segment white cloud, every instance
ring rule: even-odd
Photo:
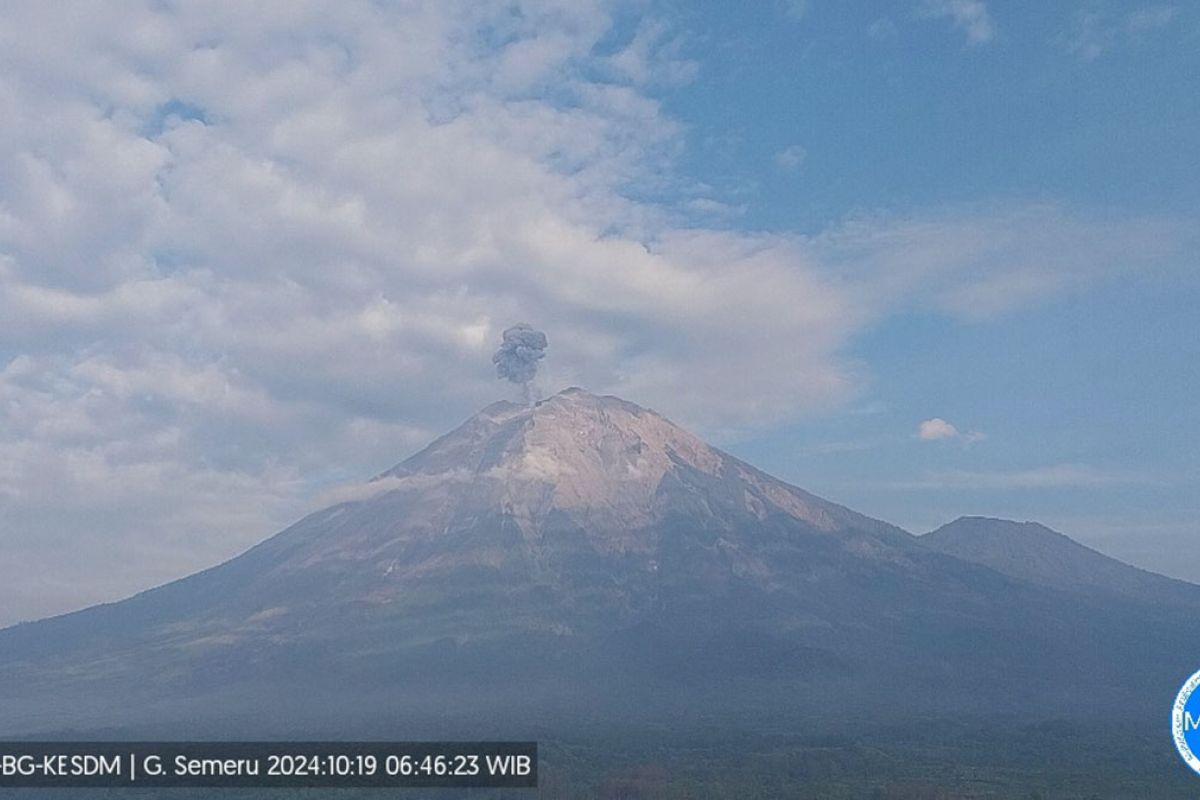
[[[1071,29],[1064,38],[1067,51],[1085,61],[1095,60],[1105,53],[1115,48],[1143,41],[1148,34],[1165,27],[1176,17],[1177,11],[1173,6],[1152,5],[1136,9],[1122,16],[1114,16],[1096,10],[1082,10],[1073,17]]]
[[[1171,6],[1159,5],[1154,5],[1135,10],[1129,13],[1125,20],[1127,28],[1133,31],[1151,30],[1165,26],[1177,15],[1177,9]]]
[[[954,25],[965,33],[969,44],[974,45],[984,44],[992,40],[995,34],[993,21],[983,0],[924,0],[919,10],[920,15],[932,18],[949,18]]]
[[[933,473],[923,480],[900,485],[900,488],[976,490],[1011,490],[1069,488],[1098,488],[1124,484],[1152,482],[1144,475],[1108,471],[1084,464],[1057,464],[1021,470],[985,472],[957,470]]]
[[[783,10],[785,15],[794,21],[800,21],[805,17],[809,10],[809,0],[781,0]]]
[[[775,157],[776,164],[785,172],[794,172],[800,169],[807,157],[807,152],[805,148],[799,145],[790,145],[777,153]]]
[[[957,438],[960,434],[956,427],[950,423],[940,418],[934,418],[921,422],[918,427],[918,437],[923,440],[930,441],[952,438]]]
[[[809,240],[811,257],[857,282],[861,299],[892,307],[913,305],[937,310],[965,320],[984,320],[1036,305],[1048,298],[1140,268],[1182,259],[1197,232],[1193,223],[1164,219],[1085,218],[1054,205],[1034,204],[1026,206],[974,210],[900,219],[883,216],[851,220]]]
[[[953,424],[941,418],[936,417],[920,422],[916,434],[919,439],[926,441],[956,440],[969,444],[985,439],[986,435],[979,432],[967,432],[961,431]]]
[[[1150,30],[1161,28],[1175,18],[1178,11],[1174,6],[1147,6],[1130,12],[1126,18],[1126,25],[1129,30],[1137,31],[1142,30]]]
[[[456,483],[471,480],[473,476],[466,471],[441,473],[433,475],[416,474],[412,475],[379,477],[365,482],[357,481],[332,487],[321,492],[315,496],[310,504],[311,510],[315,512],[339,504],[363,501],[386,493],[418,490],[450,482]]]
[[[880,17],[871,22],[867,29],[867,34],[869,38],[878,41],[885,41],[893,39],[898,35],[898,30],[896,25],[889,17]]]
[[[7,2],[0,13],[0,466],[0,510],[7,554],[0,568],[0,623],[110,598],[229,556],[295,518],[321,491],[377,473],[502,392],[488,359],[502,329],[517,320],[534,322],[552,337],[542,384],[549,390],[573,383],[630,397],[710,433],[766,426],[855,398],[863,369],[845,353],[853,338],[895,313],[918,308],[974,319],[993,317],[1109,276],[1154,268],[1190,246],[1191,227],[1170,221],[1093,219],[1053,205],[854,219],[816,236],[746,233],[696,222],[713,216],[712,199],[671,172],[686,130],[663,112],[648,88],[688,77],[673,36],[661,27],[642,27],[616,56],[596,54],[613,27],[611,9],[599,0],[458,1],[381,4],[361,0],[227,4],[202,7],[145,2],[81,6],[66,16],[39,2]]]
[[[700,66],[697,62],[683,56],[683,39],[677,35],[673,35],[669,26],[664,21],[646,19],[639,24],[630,42],[618,52],[609,58],[608,65],[617,75],[637,85],[656,84],[674,86],[688,83],[696,77]]]
[[[794,454],[798,456],[819,456],[866,451],[888,443],[887,439],[878,438],[870,439],[825,442],[802,446],[795,449]]]

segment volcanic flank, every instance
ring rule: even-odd
[[[333,730],[412,734],[421,720],[440,733],[469,738],[504,726],[666,722],[766,728],[866,709],[882,717],[971,709],[986,697],[1002,697],[1007,709],[1065,709],[1084,686],[1111,711],[1172,684],[1191,661],[1173,645],[1181,629],[1195,632],[1200,588],[1176,584],[1172,611],[1123,596],[1073,592],[935,551],[904,531],[809,494],[708,445],[656,413],[616,398],[569,389],[533,406],[496,403],[362,488],[356,499],[319,511],[225,564],[115,604],[0,631],[0,733],[110,726],[184,734],[218,729],[222,735]]]

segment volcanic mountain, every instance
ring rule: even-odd
[[[355,491],[354,498],[317,512],[225,564],[120,602],[0,631],[0,734],[107,728],[189,734],[360,732],[434,731],[467,737],[529,725],[660,723],[768,728],[869,710],[879,718],[951,712],[995,702],[1011,713],[1087,712],[1073,704],[1082,691],[1110,712],[1141,707],[1195,667],[1196,653],[1181,652],[1176,642],[1197,632],[1200,587],[1175,582],[1172,604],[1160,608],[1141,597],[1078,591],[1078,585],[961,552],[944,534],[920,538],[784,483],[705,443],[656,413],[619,399],[570,389],[529,407],[499,402]]]
[[[1196,588],[1193,584],[1169,578],[1128,565],[1076,542],[1065,535],[1035,522],[1019,522],[981,517],[962,517],[920,538],[922,544],[965,561],[984,565],[1020,580],[1077,592],[1119,596],[1161,604],[1190,606],[1195,603]]]

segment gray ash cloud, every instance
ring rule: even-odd
[[[544,358],[548,343],[547,335],[525,323],[519,323],[503,331],[502,343],[492,359],[496,367],[498,377],[522,386],[527,400],[530,394],[529,385],[537,375],[539,361]]]

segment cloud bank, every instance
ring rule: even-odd
[[[542,378],[549,389],[574,383],[627,396],[711,433],[759,428],[852,400],[866,375],[846,351],[855,337],[893,314],[920,311],[982,321],[1117,274],[1153,268],[1185,248],[1192,231],[1168,219],[1095,219],[1052,204],[941,211],[907,217],[863,216],[813,236],[708,228],[688,211],[713,201],[671,170],[687,128],[664,112],[655,93],[698,74],[680,39],[660,24],[645,24],[614,46],[616,8],[600,0],[253,2],[201,6],[149,1],[78,6],[68,15],[39,2],[7,2],[0,12],[0,516],[5,527],[0,624],[119,596],[232,555],[283,525],[324,489],[380,470],[498,395],[490,352],[511,319],[536,319],[556,345]],[[980,20],[954,13],[971,37],[983,37]]]

